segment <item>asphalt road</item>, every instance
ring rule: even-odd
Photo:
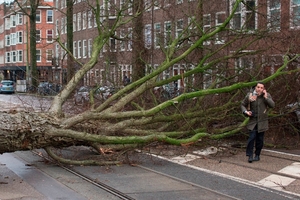
[[[214,163],[210,159],[204,160],[200,157],[182,156],[181,159],[177,158],[167,158],[147,155],[143,153],[137,153],[134,159],[139,160],[137,165],[104,166],[74,167],[73,169],[89,177],[93,180],[100,181],[128,195],[133,199],[149,200],[156,199],[179,199],[191,200],[198,199],[262,199],[267,200],[296,199],[300,199],[300,192],[284,190],[280,190],[259,184],[258,181],[250,180],[244,177],[238,177],[242,174],[252,173],[249,168],[240,166],[238,162],[235,166],[225,161]],[[120,199],[111,194],[106,192],[87,182],[81,178],[53,164],[45,162],[45,160],[30,151],[25,152],[18,152],[0,155],[0,183],[0,199],[22,199],[41,200],[52,199],[77,200]],[[255,179],[261,179],[269,174],[264,171],[258,171]],[[223,173],[214,170],[220,163]],[[269,164],[264,162],[255,164],[251,168],[256,168],[258,164]],[[229,175],[226,170],[237,174],[235,176]],[[248,165],[243,158],[240,164]],[[205,161],[211,161],[209,164]],[[239,157],[243,155],[236,155]],[[237,157],[231,159],[237,159]]]

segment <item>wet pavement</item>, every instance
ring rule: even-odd
[[[240,151],[235,156],[225,157],[221,159],[209,159],[202,156],[192,155],[187,154],[183,156],[169,157],[150,156],[145,154],[136,154],[135,159],[139,161],[136,166],[131,165],[107,166],[72,167],[76,171],[82,173],[94,180],[100,181],[123,192],[134,199],[148,200],[157,199],[183,199],[187,200],[206,199],[262,199],[267,200],[296,199],[300,199],[299,180],[295,176],[293,181],[281,188],[273,188],[261,182],[263,179],[275,174],[282,169],[294,163],[293,159],[298,159],[298,155],[293,158],[290,154],[282,154],[282,156],[290,159],[290,162],[280,160],[278,156],[272,157],[267,156],[270,152],[264,151],[261,162],[251,163],[246,162],[244,152]],[[82,200],[86,199],[90,200],[103,199],[108,200],[120,199],[111,194],[104,191],[78,177],[55,165],[46,162],[38,156],[28,151],[29,152],[21,152],[9,153],[0,155],[0,170],[1,176],[0,195],[0,199],[33,199],[44,200],[48,199],[67,200]],[[289,178],[294,177],[290,174]]]

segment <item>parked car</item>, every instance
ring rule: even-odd
[[[15,85],[13,81],[9,80],[2,80],[0,84],[0,93],[9,93],[11,94],[15,92]]]

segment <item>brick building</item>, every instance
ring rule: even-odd
[[[30,8],[28,5],[24,4],[22,11],[16,3],[12,2],[10,3],[5,3],[1,4],[0,37],[0,49],[1,53],[0,58],[0,67],[5,79],[9,79],[14,81],[30,79],[30,73],[28,69],[30,69],[30,55],[29,40],[30,38],[29,33],[30,21],[27,14],[30,13]],[[52,0],[46,0],[41,2],[37,10],[36,20],[36,29],[37,33],[35,38],[37,43],[36,47],[37,53],[37,68],[39,75],[39,81],[47,81],[52,80],[52,68],[53,46],[53,28],[54,24],[53,22],[54,18],[53,13],[53,4]],[[19,3],[24,3],[23,0]]]
[[[230,23],[228,31],[224,31],[204,41],[202,47],[185,60],[174,64],[172,68],[161,75],[162,79],[168,77],[181,74],[197,65],[201,57],[209,52],[216,51],[210,59],[214,59],[226,55],[231,55],[232,59],[222,60],[215,65],[216,72],[209,71],[199,78],[203,83],[203,87],[207,87],[214,78],[212,74],[224,73],[224,69],[234,69],[239,73],[253,70],[258,71],[263,67],[266,74],[272,72],[283,63],[283,56],[289,48],[290,53],[298,53],[298,46],[293,44],[298,44],[298,32],[300,3],[295,0],[291,0],[287,3],[279,0],[248,0],[239,5]],[[146,0],[142,2],[144,10],[140,19],[143,27],[142,37],[144,46],[142,57],[146,71],[159,66],[165,58],[165,51],[173,40],[180,39],[177,51],[173,56],[179,55],[205,33],[212,31],[222,24],[229,15],[234,5],[235,0],[202,1],[188,0],[176,0],[172,1],[162,0]],[[104,84],[109,81],[120,84],[124,76],[131,76],[135,67],[133,47],[136,48],[135,44],[141,44],[138,37],[133,30],[138,29],[132,21],[116,29],[115,36],[109,40],[100,55],[98,64],[85,77],[84,84],[91,85],[96,84]],[[88,60],[91,52],[91,44],[97,32],[94,14],[86,1],[76,0],[74,6],[73,22],[74,32],[74,56],[84,63]],[[100,1],[100,5],[103,11],[100,16],[100,21],[106,26],[115,22],[119,13],[124,19],[134,15],[134,7],[126,0],[115,0],[105,4],[105,1]],[[182,79],[175,83],[180,87],[185,87],[188,80]],[[63,24],[65,19],[56,14],[57,24]],[[57,0],[56,5],[63,8],[64,1]],[[255,41],[248,45],[244,45],[251,40]],[[250,53],[262,51],[258,54]],[[251,80],[251,76],[245,78]]]
[[[146,73],[159,66],[164,61],[173,41],[177,42],[174,54],[169,55],[173,58],[180,55],[202,36],[213,31],[221,25],[229,15],[236,0],[217,0],[207,1],[185,0],[145,0],[138,3],[143,12],[139,16],[119,26],[107,41],[100,53],[97,64],[86,74],[82,84],[87,85],[122,85],[125,76],[131,78],[137,68],[143,68]],[[207,87],[218,77],[236,73],[245,73],[244,80],[252,80],[251,73],[259,73],[263,76],[273,72],[283,63],[283,57],[286,53],[295,54],[299,52],[298,44],[299,40],[297,36],[300,23],[300,2],[296,0],[247,0],[239,5],[230,23],[222,32],[203,40],[198,49],[183,60],[173,64],[170,70],[163,72],[159,79],[163,79],[182,74],[198,65],[201,59],[206,55],[212,54],[202,65],[210,64],[214,60],[219,59],[208,71],[203,71],[200,76],[187,79],[183,77],[174,83],[177,87],[182,88],[192,85],[196,82],[201,84],[201,87]],[[131,1],[123,0],[100,1],[100,11],[98,20],[94,12],[96,5],[94,1],[75,0],[73,7],[73,53],[78,62],[83,64],[88,62],[92,53],[92,45],[95,38],[101,32],[109,31],[114,26],[118,19],[128,20],[137,12]],[[67,60],[66,51],[56,42],[53,47],[43,39],[37,49],[41,49],[40,76],[42,80],[47,80],[63,83],[66,75]],[[19,77],[24,77],[26,45],[25,44],[5,46],[4,41],[9,30],[12,34],[18,31],[18,25],[7,30],[2,24],[4,35],[0,31],[0,38],[5,48],[0,48],[4,53],[0,57],[0,65],[4,71],[16,66],[21,67],[20,72],[14,72]],[[55,27],[51,29],[52,23],[41,21],[39,30],[43,31],[41,38],[48,38],[51,34],[45,30],[53,30],[53,37],[58,39],[66,46],[66,34],[67,30],[66,21],[66,0],[54,0],[53,22]],[[7,63],[8,55],[13,54],[15,46],[24,50],[22,62]],[[41,10],[41,19],[48,19],[47,14],[51,9],[44,6]],[[81,67],[79,63],[74,63],[76,71]],[[4,12],[4,18],[11,19],[10,15]],[[24,21],[21,28],[25,36],[25,25]],[[226,81],[236,82],[237,78],[231,78]],[[5,19],[1,19],[0,23],[5,23]],[[226,55],[227,59],[220,59]],[[295,66],[299,66],[296,61]]]

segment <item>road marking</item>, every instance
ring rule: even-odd
[[[194,155],[190,154],[186,154],[186,155],[179,156],[171,158],[169,159],[173,162],[183,164],[196,159],[201,157]]]
[[[285,190],[285,187],[292,183],[292,182],[296,180],[296,179],[278,175],[273,174],[259,181],[258,183],[263,185],[263,186],[278,190]],[[300,177],[300,163],[298,162],[296,162],[278,171],[280,173],[289,175],[297,177]]]
[[[284,174],[291,175],[297,177],[299,177],[300,179],[300,162],[296,162],[294,163],[293,163],[290,165],[278,171],[279,172]]]
[[[289,185],[291,183],[297,179],[295,179],[283,176],[273,174],[259,181],[258,183],[266,187],[267,187],[278,190],[285,190],[285,187]]]

